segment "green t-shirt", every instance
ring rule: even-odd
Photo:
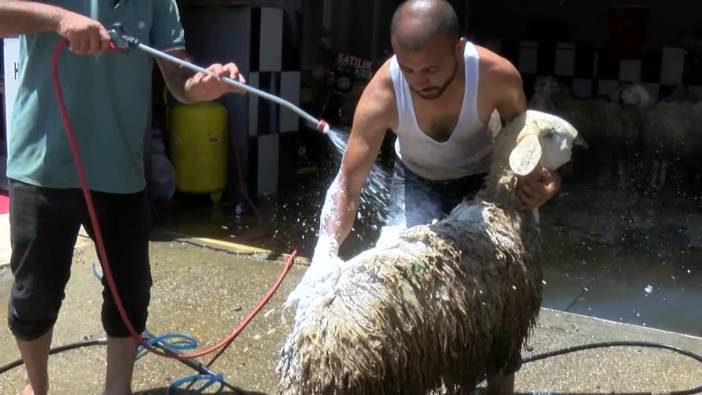
[[[66,106],[75,132],[83,165],[91,190],[114,193],[134,193],[144,189],[143,143],[150,109],[153,58],[137,49],[127,53],[108,52],[97,56],[78,56],[67,50],[62,53],[59,63],[60,81]],[[8,178],[43,187],[54,188],[78,188],[79,182],[52,86],[51,77],[51,55],[59,37],[55,32],[25,35],[21,37],[19,86],[13,113],[11,134],[8,138]],[[165,51],[184,48],[184,36],[175,0],[121,0],[116,7],[114,0],[53,0],[47,2],[101,21],[108,30],[116,22],[122,22],[126,34],[137,37],[143,43]]]

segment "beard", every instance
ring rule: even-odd
[[[410,88],[422,98],[426,100],[431,100],[439,98],[444,92],[447,88],[454,80],[457,74],[458,67],[457,64],[454,68],[454,71],[447,81],[443,84],[439,86],[428,87],[418,90],[410,86]]]

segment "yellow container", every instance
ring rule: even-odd
[[[170,109],[169,118],[170,140],[170,154],[176,170],[176,187],[179,191],[189,193],[210,193],[213,201],[217,202],[226,186],[227,178],[227,115],[226,108],[218,103],[201,103],[190,105],[177,105]]]

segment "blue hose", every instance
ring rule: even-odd
[[[202,382],[204,383],[198,388],[186,390],[188,394],[201,394],[213,385],[218,384],[219,386],[215,393],[221,393],[224,388],[224,379],[222,374],[212,375],[198,374],[185,377],[175,381],[171,384],[167,392],[167,395],[175,394],[177,390],[186,385],[188,389],[197,383]]]
[[[103,276],[101,270],[99,273],[97,267],[97,266],[95,262],[93,262],[92,267],[92,272],[94,276],[96,279],[101,281]]]
[[[166,333],[152,338],[147,341],[147,345],[154,347],[160,345],[165,345],[169,350],[176,351],[182,351],[198,348],[198,341],[193,337],[189,335],[177,333]],[[140,345],[137,354],[137,359],[138,359],[145,355],[149,351]]]

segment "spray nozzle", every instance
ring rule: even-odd
[[[134,37],[125,34],[123,26],[121,23],[114,23],[112,29],[108,31],[112,42],[115,48],[121,50],[128,50],[133,49],[138,47],[140,43],[138,39]]]
[[[330,130],[330,128],[329,124],[325,121],[324,120],[320,120],[318,124],[316,126],[316,130],[321,133],[324,134],[328,134]]]

